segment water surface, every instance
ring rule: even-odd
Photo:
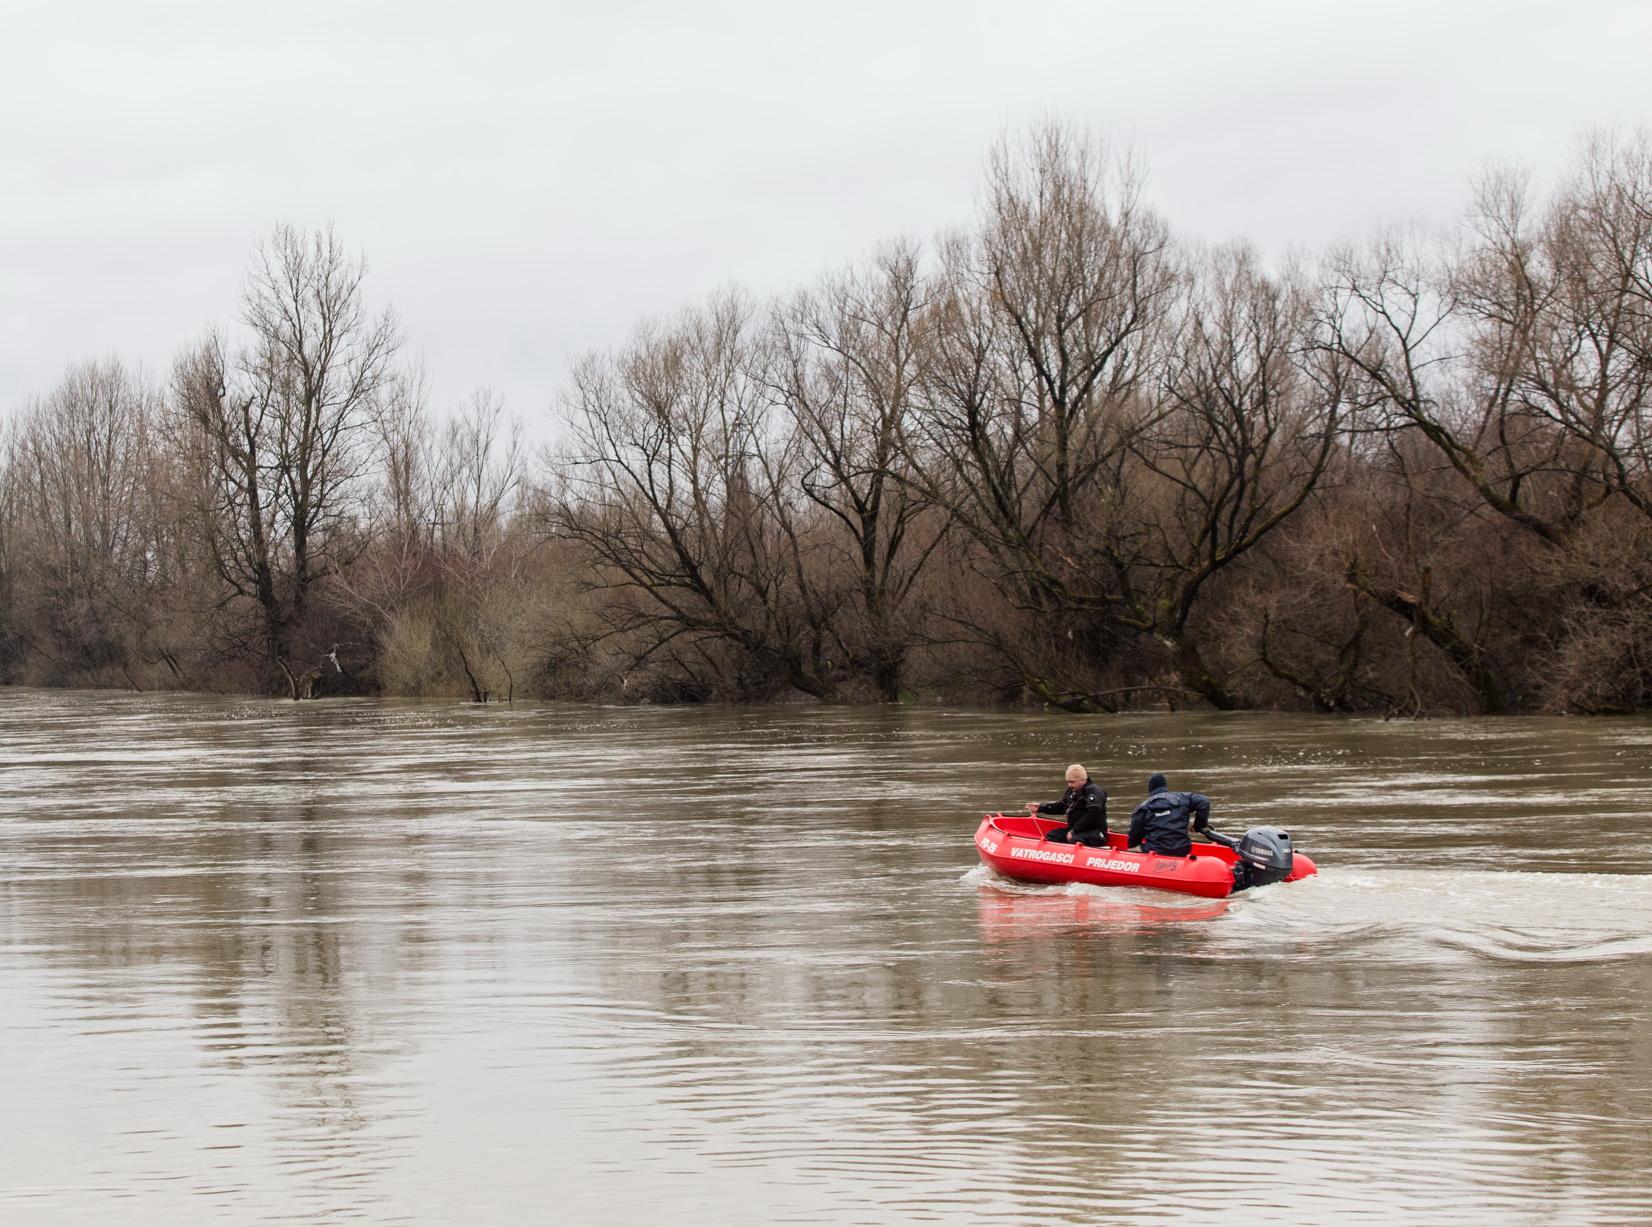
[[[0,690],[0,1087],[10,1128],[0,1154],[0,1222],[211,1221],[872,1223],[1251,1222],[1601,1223],[1652,1219],[1652,868],[1640,830],[1652,806],[1652,721],[1519,720],[1400,723],[1255,715],[1062,716],[902,709],[631,709],[343,701],[305,704],[226,698]],[[1117,825],[1153,769],[1214,796],[1218,828],[1281,822],[1323,868],[1317,879],[1216,902],[1130,889],[1018,887],[978,867],[969,838],[981,810],[1055,797],[1074,758],[1109,788]]]

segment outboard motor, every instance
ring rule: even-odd
[[[1234,846],[1239,858],[1234,867],[1235,891],[1284,881],[1291,873],[1293,866],[1293,852],[1289,832],[1276,827],[1264,826],[1249,829]]]

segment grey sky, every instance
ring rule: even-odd
[[[971,218],[986,150],[998,134],[1055,116],[1135,146],[1149,166],[1149,196],[1180,232],[1216,241],[1245,235],[1271,254],[1364,233],[1384,221],[1453,219],[1486,160],[1518,160],[1550,178],[1588,127],[1652,124],[1652,3],[1618,2],[1099,2],[607,3],[159,0],[4,0],[0,31],[0,414],[49,389],[69,362],[113,353],[163,373],[180,345],[230,318],[250,246],[278,222],[328,224],[371,261],[370,299],[396,305],[442,410],[486,384],[540,433],[573,354],[621,342],[640,318],[669,312],[733,281],[763,292],[794,287],[899,233],[923,237]]]

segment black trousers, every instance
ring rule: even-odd
[[[1106,839],[1105,834],[1100,833],[1077,836],[1073,835],[1071,826],[1062,826],[1047,831],[1044,835],[1045,839],[1052,842],[1071,844],[1081,844],[1091,847],[1101,847],[1106,845]]]

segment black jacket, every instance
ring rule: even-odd
[[[1063,814],[1071,836],[1082,840],[1103,837],[1107,834],[1107,792],[1092,781],[1087,780],[1080,787],[1066,789],[1061,801],[1040,805],[1037,812],[1046,815]]]
[[[1191,850],[1191,842],[1188,832],[1189,813],[1193,814],[1195,829],[1203,831],[1208,827],[1210,816],[1210,801],[1204,794],[1160,791],[1152,794],[1137,807],[1132,815],[1128,838],[1129,847],[1145,846],[1147,850],[1169,855],[1186,856]]]

